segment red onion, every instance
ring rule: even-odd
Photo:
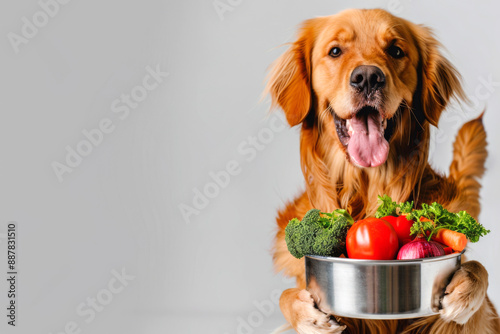
[[[414,240],[408,243],[401,247],[398,253],[397,258],[398,260],[415,259],[440,256],[445,255],[445,251],[441,245],[433,241],[428,241],[422,237],[416,237]]]

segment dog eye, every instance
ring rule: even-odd
[[[396,59],[397,59],[401,58],[405,56],[405,54],[402,49],[396,46],[397,45],[391,45],[387,51],[390,56]]]
[[[342,52],[340,48],[339,47],[335,47],[331,49],[329,55],[333,57],[339,57]]]

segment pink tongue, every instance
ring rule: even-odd
[[[362,114],[350,119],[350,123],[354,132],[351,134],[347,149],[349,155],[353,162],[362,167],[375,167],[384,163],[388,157],[389,145],[383,134],[383,129],[381,123],[380,115],[370,114]]]

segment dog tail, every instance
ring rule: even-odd
[[[450,176],[456,183],[458,192],[462,198],[466,199],[468,206],[468,211],[472,216],[477,217],[480,210],[479,197],[480,185],[479,180],[483,175],[485,171],[485,163],[487,156],[486,145],[487,147],[486,134],[483,123],[483,119],[484,112],[477,118],[464,124],[459,131],[453,147],[453,159],[450,168]]]

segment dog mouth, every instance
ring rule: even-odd
[[[333,111],[336,130],[340,141],[347,149],[347,153],[351,161],[355,164],[361,167],[376,167],[384,164],[387,159],[389,151],[389,141],[393,131],[394,122],[393,118],[389,119],[383,117],[381,112],[375,108],[370,106],[363,106],[355,115],[349,119],[342,119]]]

